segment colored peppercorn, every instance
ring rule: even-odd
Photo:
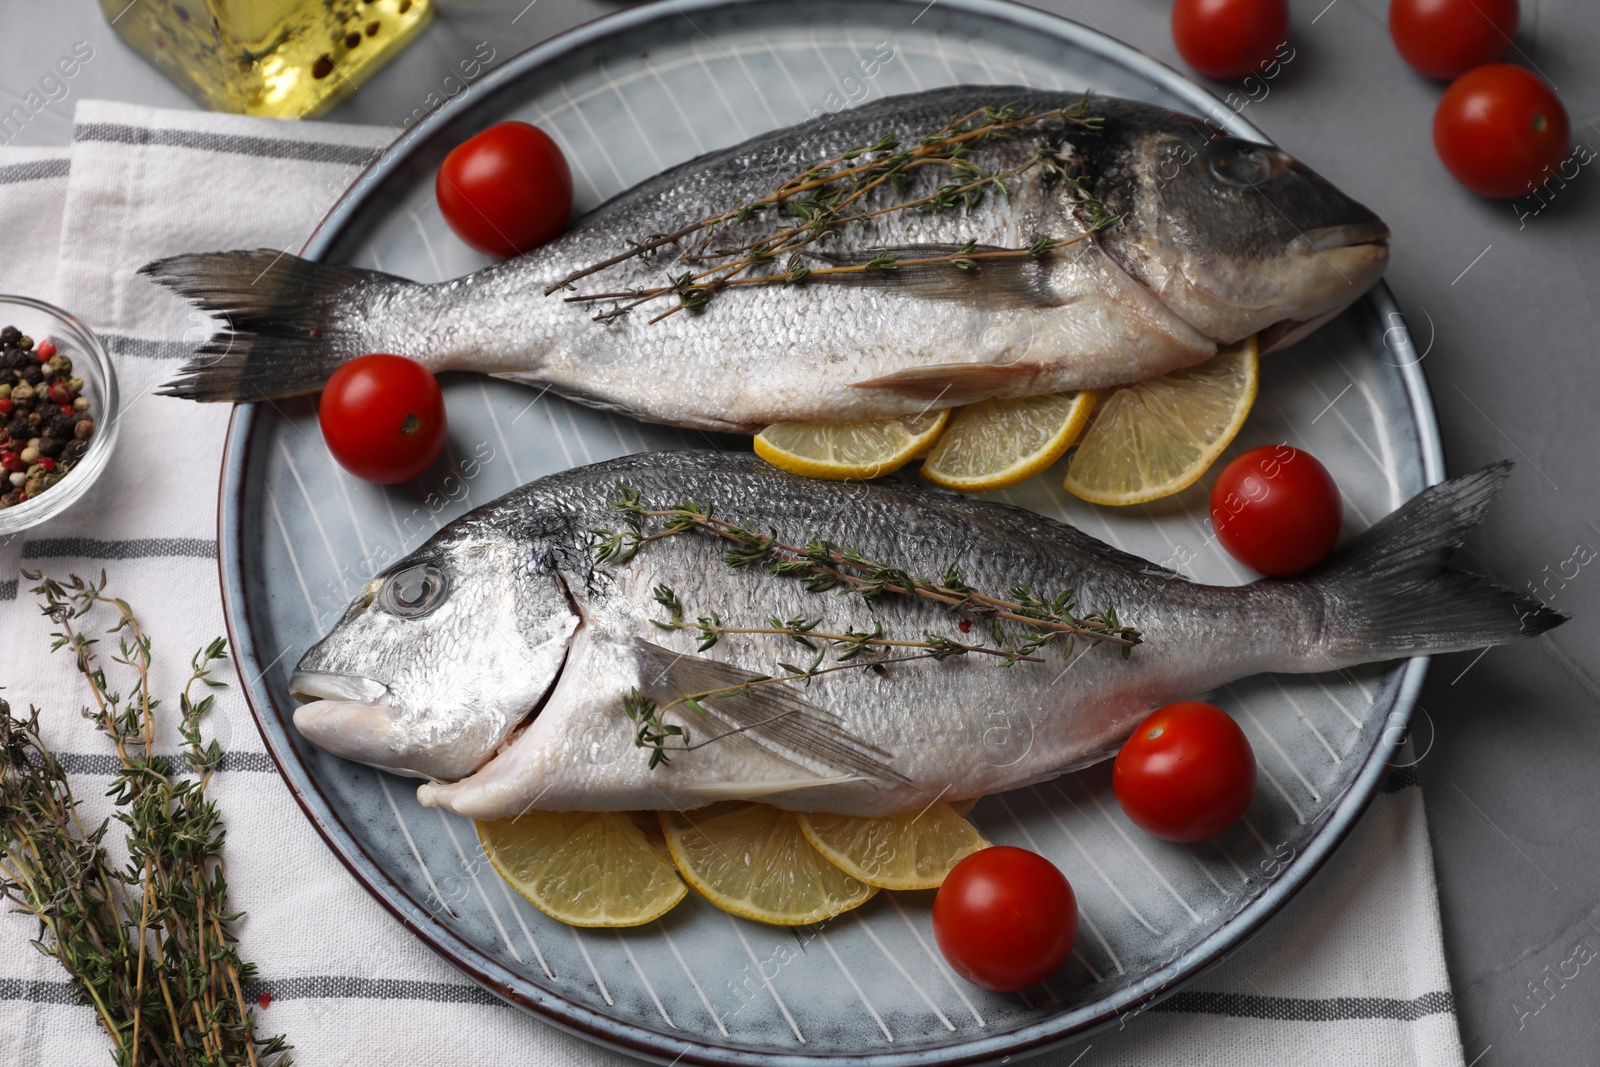
[[[83,394],[85,381],[73,375],[73,360],[50,338],[36,342],[13,326],[0,327],[0,491],[0,509],[17,505],[51,488],[70,473],[86,454],[96,429],[90,399]]]

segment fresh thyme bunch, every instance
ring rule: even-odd
[[[82,823],[70,783],[40,735],[38,708],[17,719],[0,699],[0,893],[40,924],[35,946],[62,965],[112,1041],[117,1065],[288,1066],[287,1043],[282,1035],[260,1040],[243,990],[255,969],[241,959],[230,926],[240,915],[229,911],[221,853],[224,835],[219,809],[205,794],[222,749],[200,733],[214,696],[194,694],[225,685],[211,674],[227,652],[220,637],[192,657],[190,675],[179,696],[181,761],[153,754],[158,702],[150,693],[151,642],[125,601],[105,595],[106,575],[96,584],[74,576],[64,583],[25,571],[46,615],[57,625],[51,650],[70,649],[94,701],[81,712],[110,740],[121,765],[110,789],[130,854],[126,868],[114,869],[102,844],[110,820],[90,829]],[[83,627],[91,614],[109,615],[119,644],[112,659],[126,679],[127,694],[114,690]]]

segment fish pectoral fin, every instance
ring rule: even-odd
[[[1048,783],[1068,774],[1074,773],[1114,757],[1121,748],[1120,744],[1083,755],[1068,763],[1063,764],[1008,781],[993,787],[992,792],[1004,792]]]
[[[1019,376],[1033,376],[1040,368],[1035,364],[1012,364],[969,363],[940,364],[910,368],[868,380],[852,383],[852,387],[863,389],[885,389],[916,400],[939,401],[958,403],[976,402],[999,394],[1015,383]]]
[[[1025,249],[1009,249],[988,245],[961,246],[954,244],[930,243],[853,249],[848,252],[805,252],[804,257],[813,267],[804,284],[869,286],[918,298],[959,302],[988,310],[1054,307],[1067,302],[1051,287],[1049,256],[1027,255]],[[818,272],[843,267],[860,267],[875,263],[882,264],[879,268],[835,273]]]
[[[866,780],[859,774],[827,777],[810,777],[787,779],[716,782],[699,783],[687,787],[685,791],[709,802],[732,800],[755,800],[779,794],[824,786],[845,784]]]
[[[731,724],[732,737],[746,737],[762,746],[762,750],[785,760],[784,751],[816,761],[845,774],[899,784],[911,784],[911,780],[888,765],[894,756],[845,729],[834,714],[801,698],[790,683],[750,684],[764,677],[722,662],[695,655],[680,654],[649,642],[642,642],[644,689],[651,697],[664,704],[690,694],[708,694],[695,701]],[[711,738],[696,738],[697,743]]]

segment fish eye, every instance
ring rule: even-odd
[[[449,586],[444,573],[431,564],[418,564],[395,573],[385,581],[378,595],[378,603],[386,611],[397,616],[409,618],[425,615],[437,607],[444,599]]]
[[[1269,148],[1230,138],[1226,138],[1208,144],[1206,151],[1208,165],[1212,176],[1224,184],[1241,187],[1258,186],[1277,177],[1284,170],[1281,155]]]

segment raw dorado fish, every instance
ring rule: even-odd
[[[1478,648],[1544,632],[1566,616],[1446,565],[1447,558],[1479,521],[1510,467],[1507,463],[1428,489],[1303,576],[1228,588],[1200,585],[1051,520],[1020,509],[896,480],[864,484],[847,498],[835,486],[788,475],[747,454],[683,452],[639,455],[568,471],[527,485],[456,520],[364,589],[335,628],[303,656],[291,681],[299,732],[329,752],[399,773],[426,777],[421,802],[488,820],[535,808],[577,810],[687,808],[742,797],[794,809],[875,815],[994,793],[1106,758],[1151,709],[1260,672],[1323,672],[1376,660]],[[723,518],[796,545],[820,538],[917,577],[939,581],[954,566],[977,592],[1005,598],[1019,581],[1045,600],[1071,586],[1082,612],[1110,608],[1143,638],[1131,651],[1081,641],[1068,659],[1056,643],[1009,667],[975,653],[754,685],[691,706],[672,700],[809,665],[811,654],[786,635],[728,634],[702,653],[692,630],[667,630],[658,587],[670,587],[688,620],[717,613],[723,627],[769,627],[769,619],[820,618],[819,632],[882,631],[889,639],[983,641],[988,628],[922,596],[888,595],[873,600],[809,590],[801,579],[723,561],[730,542],[698,530],[650,541],[629,561],[597,563],[598,530],[619,529],[622,486],[656,509],[695,499]],[[663,741],[670,762],[653,767],[623,706],[634,689],[658,703],[660,726],[686,727],[694,749]]]
[[[272,250],[187,254],[149,264],[143,271],[223,317],[227,325],[164,391],[196,400],[245,402],[317,391],[340,361],[374,351],[407,355],[434,369],[479,371],[540,386],[580,402],[653,421],[703,429],[755,432],[774,422],[843,421],[894,416],[981,400],[1132,383],[1201,362],[1223,345],[1260,332],[1264,350],[1294,342],[1356,300],[1379,278],[1387,262],[1389,230],[1376,216],[1278,149],[1229,138],[1211,139],[1202,121],[1139,102],[1091,96],[1084,105],[1097,130],[1051,118],[971,146],[972,161],[992,174],[1047,157],[964,209],[898,210],[841,229],[803,254],[808,281],[723,289],[701,308],[650,322],[676,298],[662,298],[604,324],[595,317],[627,301],[569,302],[572,294],[627,294],[706,267],[708,256],[796,221],[771,211],[719,229],[707,250],[688,239],[553,289],[573,271],[625,254],[634,244],[757,200],[810,167],[890,134],[912,147],[956,118],[992,106],[1034,116],[1077,102],[1074,95],[1011,87],[960,87],[889,98],[843,114],[817,136],[786,129],[674,167],[605,203],[548,246],[455,280],[424,285],[378,272],[309,262]],[[1119,219],[1076,243],[1042,255],[952,262],[969,241],[979,253],[1030,248],[1041,238],[1064,241],[1092,230],[1088,207],[1066,175]],[[952,171],[936,166],[910,170],[907,187],[869,206],[905,202],[951,181]],[[880,255],[946,262],[865,273],[818,275],[820,268],[865,264]]]

